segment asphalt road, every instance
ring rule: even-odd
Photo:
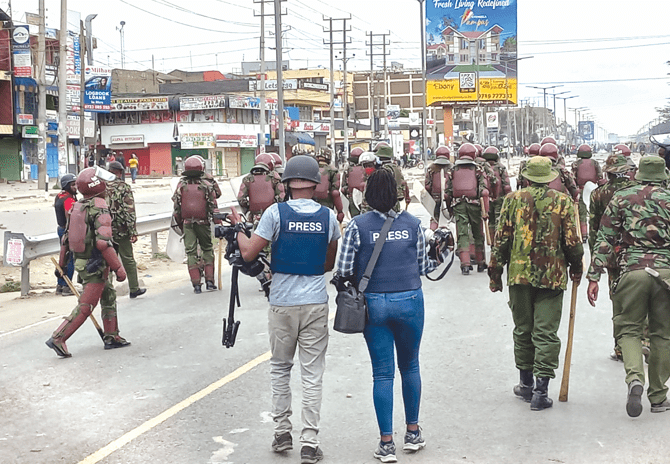
[[[270,403],[266,303],[254,278],[240,278],[241,306],[236,315],[242,323],[235,348],[221,347],[222,319],[227,314],[229,271],[224,269],[224,290],[194,296],[184,274],[184,286],[135,300],[120,299],[119,308],[121,334],[133,343],[127,348],[105,352],[93,326],[87,322],[67,343],[74,357],[61,360],[43,344],[58,324],[54,320],[0,337],[0,463],[110,463],[277,463],[300,462],[298,449],[279,456],[270,451],[273,427],[269,415]],[[555,407],[541,412],[531,412],[528,404],[514,397],[512,387],[519,379],[513,363],[512,324],[505,293],[490,294],[486,274],[461,276],[456,267],[440,283],[424,280],[426,319],[421,357],[423,388],[421,422],[428,445],[419,455],[398,454],[400,463],[665,463],[670,451],[663,432],[669,419],[668,414],[650,414],[646,399],[642,416],[633,420],[625,414],[626,389],[622,364],[607,359],[612,346],[610,305],[605,297],[594,310],[586,301],[584,284],[579,291],[569,402],[557,402],[562,365],[549,389]],[[320,436],[326,463],[371,463],[378,436],[371,395],[372,384],[370,362],[362,335],[342,335],[331,330],[327,360]],[[293,377],[294,407],[294,443],[298,441],[300,422],[299,368]],[[395,386],[396,404],[394,419],[397,442],[402,442],[403,420],[399,379]],[[566,291],[561,339],[566,340],[569,302]],[[335,309],[331,288],[331,312]]]

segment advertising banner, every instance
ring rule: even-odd
[[[111,112],[137,111],[169,110],[168,97],[139,97],[137,98],[117,98],[111,99]]]
[[[426,7],[427,83],[426,96],[428,105],[435,103],[481,103],[495,105],[517,103],[517,0],[436,0],[425,2]]]
[[[16,25],[12,34],[12,47],[13,51],[14,73],[15,77],[32,77],[32,64],[30,48],[29,26]]]
[[[595,126],[593,121],[579,121],[578,125],[578,129],[580,137],[585,141],[592,141],[594,137],[594,130]]]
[[[184,111],[187,110],[199,110],[210,109],[225,108],[226,104],[225,103],[226,99],[225,95],[212,95],[210,96],[204,96],[182,97],[179,98],[180,106],[180,110]]]
[[[283,79],[283,90],[298,90],[298,79]],[[279,88],[276,80],[265,80],[265,90],[275,91]],[[261,84],[260,80],[257,81],[251,80],[249,82],[249,91],[255,91],[260,90]]]
[[[86,80],[85,87],[84,105],[85,111],[103,113],[109,113],[111,110],[111,69],[102,67],[85,67],[85,76]]]
[[[400,128],[400,124],[398,119],[400,116],[400,105],[386,105],[386,116],[388,123],[389,129],[396,129]]]
[[[207,148],[216,148],[216,140],[213,133],[181,133],[180,136],[181,148],[184,149]]]
[[[487,112],[486,115],[486,125],[487,129],[497,129],[499,128],[499,124],[498,113],[496,112]]]
[[[80,84],[81,68],[81,51],[79,39],[79,34],[68,30],[67,40],[66,67],[67,83],[74,84]]]

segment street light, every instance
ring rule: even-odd
[[[509,94],[508,71],[508,63],[521,61],[521,60],[534,58],[534,56],[528,56],[524,57],[518,57],[503,59],[502,57],[501,59],[505,64],[505,80],[506,98],[505,102],[507,106],[507,125],[508,139],[511,140],[511,133],[509,111],[510,104],[509,101]],[[516,117],[515,120],[515,131],[514,144],[516,145],[517,141],[516,132]],[[518,80],[518,68],[517,70],[517,82]],[[508,157],[508,164],[509,162],[509,155]],[[518,90],[517,93],[518,96]]]
[[[567,120],[567,100],[569,99],[576,98],[579,96],[577,95],[572,95],[574,96],[562,97],[558,97],[559,99],[563,99],[564,101],[564,112],[565,132],[564,130],[565,135],[565,139],[566,149],[568,144],[567,129],[568,125]]]
[[[124,69],[124,61],[125,63],[124,56],[124,31],[125,21],[121,21],[120,23],[120,27],[117,26],[116,28],[120,33],[120,38],[121,64],[121,69]]]
[[[526,86],[528,87],[538,89],[543,91],[544,103],[544,107],[545,111],[543,113],[543,128],[544,132],[543,136],[546,136],[546,109],[547,111],[546,105],[547,107],[546,98],[546,91],[555,88],[563,86],[561,85],[556,85],[552,86],[543,87],[535,86]]]

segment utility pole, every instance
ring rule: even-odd
[[[284,126],[284,114],[283,91],[283,71],[282,69],[283,55],[282,47],[281,4],[283,0],[274,0],[275,31],[276,51],[277,88],[278,122],[279,146],[279,153],[285,167],[286,164],[285,139]]]
[[[427,133],[426,135],[427,127],[426,123],[427,113],[426,107],[427,103],[426,97],[427,83],[426,69],[427,63],[427,57],[425,27],[425,0],[418,0],[420,5],[420,24],[421,50],[422,72],[422,86],[423,94],[422,117],[422,145],[424,164],[424,174],[427,173]],[[477,84],[477,89],[479,89],[479,84]]]
[[[370,102],[370,117],[371,129],[376,132],[375,120],[385,116],[386,98],[386,47],[387,43],[386,38],[390,33],[379,34],[375,34],[372,32],[366,33],[369,37],[369,44],[370,49],[368,53],[370,57],[370,80],[369,84]],[[374,61],[374,56],[384,55],[384,89],[383,93],[384,97],[384,105],[375,104],[377,94],[375,82]],[[383,46],[383,53],[375,53],[375,47],[378,47]],[[375,37],[382,37],[382,43],[375,43]],[[380,116],[380,108],[384,114]],[[377,106],[377,110],[375,113],[375,106]]]
[[[80,67],[81,71],[80,76],[80,100],[79,121],[80,125],[79,144],[79,158],[76,164],[76,172],[78,173],[80,169],[80,162],[84,161],[84,166],[86,165],[84,156],[85,136],[85,113],[84,109],[85,91],[85,70],[84,57],[86,54],[86,43],[84,29],[84,22],[80,20]]]
[[[58,172],[57,176],[60,176],[60,167],[63,166],[67,170],[68,161],[67,138],[67,52],[68,46],[67,41],[68,35],[67,26],[67,0],[61,0],[61,8],[59,42],[59,65],[58,69],[59,89],[59,110],[58,133]]]
[[[329,28],[323,31],[329,33],[329,39],[327,43],[324,39],[324,44],[328,44],[330,49],[330,127],[331,149],[335,158],[336,152],[335,121],[335,111],[334,106],[335,96],[334,73],[334,45],[343,45],[343,42],[335,42],[332,35],[337,32],[343,32],[346,27],[346,21],[350,20],[350,18],[326,18],[324,15],[323,20],[329,22]],[[333,29],[333,21],[343,21],[343,25],[342,29]]]
[[[265,14],[265,4],[267,0],[254,0],[254,3],[260,3],[260,24],[261,28],[260,43],[260,60],[261,64],[260,73],[260,94],[260,115],[259,119],[260,129],[258,144],[260,154],[265,152],[265,131],[266,105],[265,72],[266,71],[265,64],[265,16],[273,16],[270,14]],[[218,60],[218,53],[217,55],[217,62]]]
[[[572,95],[574,96],[562,97],[558,97],[559,99],[563,99],[564,101],[564,118],[565,128],[564,132],[566,148],[566,152],[570,153],[569,152],[568,145],[568,132],[567,127],[568,129],[567,116],[567,100],[569,99],[578,97],[578,95]]]
[[[546,116],[547,108],[546,96],[547,90],[563,86],[561,85],[555,85],[553,86],[542,87],[534,86],[526,86],[528,87],[538,89],[543,91],[544,104],[543,121],[543,136],[547,136],[546,129]]]
[[[39,0],[39,20],[38,45],[38,53],[37,57],[38,65],[38,98],[39,102],[38,113],[38,189],[43,189],[48,190],[48,184],[46,180],[46,62],[45,21],[45,0]]]

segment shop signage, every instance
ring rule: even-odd
[[[17,124],[22,125],[33,125],[34,123],[34,119],[32,114],[18,114],[17,117]]]
[[[294,127],[296,131],[301,132],[323,132],[330,133],[330,123],[321,123],[307,122],[297,121]]]
[[[12,43],[14,67],[14,75],[18,77],[32,77],[32,65],[30,47],[30,40],[29,30],[27,25],[16,25],[12,34]]]
[[[169,109],[168,101],[168,97],[148,97],[144,98],[111,98],[111,112],[136,111],[167,110]]]
[[[180,135],[181,149],[207,148],[215,148],[216,146],[214,135],[213,133],[182,133]]]
[[[297,79],[284,79],[283,82],[283,90],[298,90],[298,83]],[[275,91],[278,89],[277,80],[265,80],[265,90]],[[249,91],[254,91],[261,90],[260,81],[250,80],[249,83]]]
[[[313,90],[328,91],[330,85],[326,84],[310,82],[306,81],[308,82],[303,82],[301,83],[301,87],[305,89]]]
[[[224,134],[216,136],[216,147],[257,147],[257,140],[258,140],[256,135],[233,135]]]
[[[34,126],[23,126],[22,129],[22,137],[25,139],[37,139],[38,137],[38,127]]]
[[[226,107],[225,102],[226,98],[225,95],[213,95],[211,96],[205,96],[183,97],[179,97],[180,106],[180,110],[198,110],[211,109],[224,108]]]
[[[121,136],[110,136],[110,144],[125,144],[144,143],[144,135],[125,135]]]
[[[69,138],[80,138],[80,121],[79,116],[75,115],[67,115],[67,130]],[[95,133],[95,124],[93,120],[84,119],[84,133],[85,137],[90,138],[94,137]]]

